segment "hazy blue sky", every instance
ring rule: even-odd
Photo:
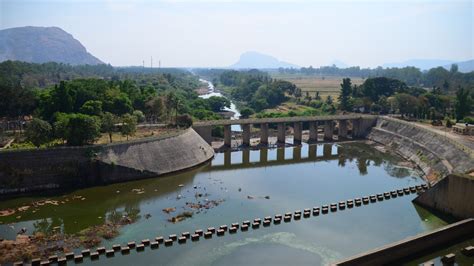
[[[37,26],[58,26],[70,33],[84,45],[93,54],[102,60],[115,66],[128,65],[141,65],[144,59],[148,65],[152,55],[156,64],[160,58],[163,66],[227,66],[237,61],[240,54],[246,51],[258,51],[301,66],[312,66],[326,65],[337,59],[349,64],[373,67],[384,63],[402,61],[413,58],[463,60],[474,58],[473,1],[428,1],[424,0],[388,1],[281,1],[261,0],[257,1],[243,0],[190,0],[186,1],[172,0],[151,1],[139,0],[115,0],[92,1],[82,0],[42,1],[0,0],[0,28],[6,28],[30,25]]]

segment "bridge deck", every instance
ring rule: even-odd
[[[193,123],[193,127],[217,126],[230,125],[258,124],[267,123],[283,123],[306,122],[322,121],[341,120],[348,120],[364,118],[372,118],[375,116],[369,115],[330,115],[328,116],[304,116],[290,117],[268,118],[255,118],[232,120],[219,120],[201,121]]]

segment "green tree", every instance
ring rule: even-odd
[[[241,118],[247,118],[254,114],[255,113],[253,109],[248,107],[244,107],[241,111],[240,109]]]
[[[92,144],[100,135],[100,122],[98,117],[84,114],[76,113],[61,115],[55,125],[56,134],[58,134],[60,138],[66,140],[69,146],[81,146],[87,144]]]
[[[80,113],[91,115],[100,116],[102,113],[102,103],[101,101],[93,100],[89,100],[84,103],[80,109]]]
[[[465,116],[469,115],[470,112],[473,107],[472,98],[471,98],[469,90],[462,87],[461,87],[457,90],[456,94],[455,111],[457,121],[461,121]]]
[[[163,102],[163,98],[161,97],[155,96],[157,97],[154,97],[148,101],[145,104],[147,116],[154,122],[158,121],[163,116],[165,107]]]
[[[145,116],[142,111],[138,110],[135,110],[133,113],[133,115],[137,118],[137,122],[140,123],[145,121]]]
[[[350,101],[350,97],[352,93],[351,87],[352,87],[350,78],[344,78],[342,84],[340,84],[341,88],[340,94],[338,100],[339,98],[339,109],[346,111],[350,111],[351,110]]]
[[[411,95],[404,93],[399,93],[395,95],[395,97],[399,111],[402,115],[410,115],[414,114],[417,110],[418,104],[418,99],[415,97]]]
[[[106,112],[102,115],[101,124],[101,131],[105,133],[108,133],[110,143],[112,143],[112,137],[113,133],[116,129],[117,118],[114,114],[107,112]]]
[[[52,126],[46,121],[36,118],[34,118],[27,126],[25,134],[28,140],[32,143],[37,147],[41,145],[50,141],[52,134]]]
[[[230,108],[230,100],[224,97],[214,96],[212,96],[207,99],[207,100],[212,111],[217,112],[218,112],[222,111],[225,107]]]
[[[128,141],[129,136],[133,136],[135,134],[136,130],[137,123],[137,119],[135,116],[128,114],[124,114],[126,115],[122,116],[122,120],[121,131],[122,135],[126,136]]]

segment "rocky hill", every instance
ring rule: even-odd
[[[0,30],[0,62],[8,60],[15,60],[36,63],[54,62],[71,64],[72,65],[82,65],[87,64],[92,65],[103,64],[103,62],[89,53],[83,45],[70,34],[57,27],[35,27],[30,26],[26,27],[22,27]]]

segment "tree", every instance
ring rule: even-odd
[[[468,115],[473,107],[472,98],[471,98],[469,90],[462,87],[461,87],[457,90],[456,94],[455,111],[457,121],[461,121],[464,117]]]
[[[332,105],[333,104],[333,100],[331,96],[329,96],[331,95],[327,96],[325,103],[329,105]]]
[[[70,114],[61,114],[55,124],[55,132],[57,136],[67,141],[68,146],[81,146],[87,144],[92,144],[100,135],[100,122],[98,117],[84,114],[76,113]]]
[[[415,97],[411,95],[404,93],[399,93],[395,95],[395,97],[399,111],[402,115],[410,115],[415,114],[416,111],[418,106],[418,99]]]
[[[224,97],[214,96],[212,96],[207,99],[207,100],[212,111],[217,112],[218,112],[222,111],[225,107],[230,108],[230,100]]]
[[[133,136],[136,131],[137,121],[136,117],[132,115],[128,114],[124,114],[126,115],[122,116],[122,120],[121,131],[122,135],[126,136],[128,141],[129,136]]]
[[[342,84],[340,84],[341,88],[340,94],[338,100],[339,98],[339,109],[346,111],[350,111],[351,110],[350,101],[350,97],[352,93],[351,87],[351,85],[352,87],[350,78],[344,78]]]
[[[165,107],[163,102],[163,98],[161,97],[154,97],[148,101],[145,105],[147,114],[152,121],[155,122],[161,118],[163,116]]]
[[[46,121],[36,118],[34,118],[27,126],[25,134],[28,140],[32,143],[37,147],[41,145],[50,141],[52,133],[52,126]]]
[[[102,101],[90,100],[84,103],[80,109],[80,113],[91,115],[100,116],[102,113]]]
[[[177,117],[176,123],[178,127],[182,127],[187,128],[191,127],[193,123],[192,117],[188,114],[184,114]]]
[[[145,117],[142,111],[138,110],[134,110],[136,111],[133,111],[133,115],[137,118],[137,122],[140,123],[145,121]]]
[[[450,70],[450,71],[452,74],[457,73],[459,68],[457,64],[452,64]]]
[[[108,133],[110,143],[112,143],[112,135],[116,128],[117,118],[114,114],[107,112],[106,112],[102,115],[101,124],[101,131],[105,133]]]
[[[255,113],[253,109],[248,107],[244,107],[241,111],[240,109],[241,118],[247,118],[251,116],[251,115]]]

